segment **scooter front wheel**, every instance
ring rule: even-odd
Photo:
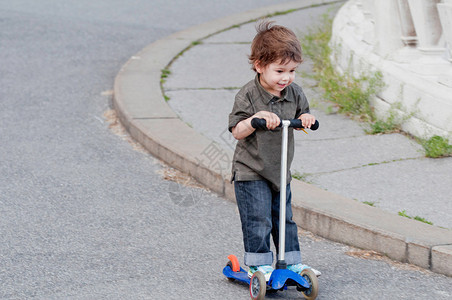
[[[251,278],[249,287],[251,299],[256,300],[261,300],[265,298],[266,290],[266,282],[265,277],[263,273],[259,271],[256,271]]]
[[[318,297],[318,292],[319,288],[317,276],[315,274],[311,269],[304,269],[301,273],[300,275],[309,283],[310,287],[309,289],[303,290],[300,289],[305,299],[311,300],[316,299],[317,295]]]

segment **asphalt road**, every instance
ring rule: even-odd
[[[220,273],[229,253],[243,254],[239,220],[235,205],[205,190],[175,183],[164,179],[165,168],[150,155],[139,150],[138,146],[128,142],[125,134],[110,128],[112,117],[105,113],[110,110],[113,79],[123,64],[132,56],[153,41],[190,26],[260,6],[274,4],[273,0],[189,1],[117,1],[0,0],[0,299],[247,299],[248,293],[245,286],[228,282]],[[370,253],[357,252],[345,246],[304,234],[301,239],[305,261],[322,271],[320,299],[449,299],[452,295],[452,279],[383,260],[363,259],[356,256],[380,258]],[[292,299],[300,294],[290,292],[273,294],[271,298]]]

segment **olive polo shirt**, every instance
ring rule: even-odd
[[[280,184],[281,134],[281,128],[277,128],[273,131],[257,130],[247,137],[238,141],[233,158],[232,171],[232,180],[243,181],[262,180],[266,180],[270,182],[275,190],[279,192]],[[246,119],[260,111],[269,111],[274,113],[282,119],[292,119],[297,118],[302,114],[309,113],[309,104],[301,87],[294,83],[285,88],[281,93],[281,98],[276,97],[264,89],[259,81],[259,75],[256,75],[255,79],[247,83],[236,95],[232,111],[229,116],[229,132],[241,121]],[[294,142],[293,129],[289,128],[288,137],[288,171],[287,178],[289,183],[291,179],[290,168],[294,154]]]

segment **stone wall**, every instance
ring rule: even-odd
[[[401,116],[405,116],[402,129],[418,137],[427,138],[437,134],[452,139],[452,0],[349,0],[343,6],[334,19],[332,41],[333,51],[332,58],[339,70],[359,73],[378,70],[382,72],[386,87],[373,101],[377,114],[384,118],[390,109],[397,111]]]

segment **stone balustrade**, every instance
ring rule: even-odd
[[[333,31],[331,43],[334,44],[332,57],[339,70],[360,73],[371,70],[378,70],[382,72],[386,88],[372,101],[377,113],[382,117],[397,104],[399,115],[408,117],[401,126],[404,130],[418,137],[427,138],[433,135],[439,135],[452,138],[452,0],[349,0],[339,11],[333,23]]]

